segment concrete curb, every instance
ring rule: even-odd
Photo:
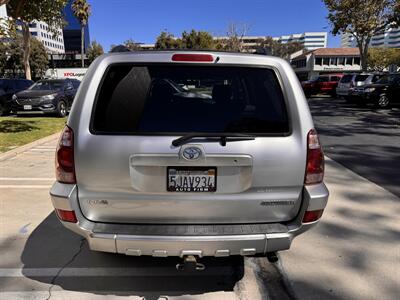
[[[16,148],[8,151],[4,153],[0,154],[0,162],[8,159],[36,146],[41,145],[48,142],[59,138],[61,132],[56,133],[34,141]]]

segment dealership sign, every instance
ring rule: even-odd
[[[86,73],[87,69],[88,68],[57,68],[55,69],[48,69],[45,74],[46,79],[47,78],[55,78],[53,79],[60,78],[58,79],[66,78],[77,79],[81,81]]]

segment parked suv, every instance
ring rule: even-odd
[[[12,96],[16,93],[18,92],[26,89],[33,84],[33,81],[24,79],[0,79],[0,116],[7,115],[9,114],[11,110],[11,106]]]
[[[91,249],[137,256],[146,255],[158,257],[175,256],[195,258],[205,256],[264,255],[289,248],[294,237],[309,229],[318,222],[327,203],[328,191],[323,181],[324,171],[324,157],[307,103],[295,74],[289,64],[280,58],[247,54],[207,52],[155,52],[112,53],[99,57],[91,64],[81,85],[56,151],[56,180],[50,192],[55,211],[64,226],[86,238]]]
[[[15,112],[23,111],[27,112],[36,111],[40,111],[44,113],[50,113],[58,115],[60,117],[65,117],[70,109],[78,87],[79,87],[80,81],[75,79],[48,79],[44,80],[41,80],[32,85],[29,89],[14,94],[12,98],[12,110]]]
[[[336,88],[340,79],[341,79],[342,75],[343,74],[329,74],[325,75],[321,75],[309,81],[303,82],[302,85],[304,92],[307,97],[310,97],[311,95],[320,94],[328,94],[332,96],[336,96]]]
[[[400,103],[400,73],[383,76],[381,79],[374,83],[355,88],[354,96],[358,104],[364,105],[368,103],[372,103],[381,108],[385,108],[389,106],[394,103]]]
[[[336,94],[348,100],[352,99],[355,93],[355,89],[361,86],[368,84],[374,83],[380,79],[384,74],[363,73],[361,74],[347,74],[342,77],[338,84],[338,86],[336,89]]]

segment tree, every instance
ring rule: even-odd
[[[23,63],[24,54],[22,49],[23,47],[23,38],[19,36],[7,43],[0,43],[0,74],[5,74],[7,70],[7,72],[11,72],[14,77],[21,73],[24,68]],[[34,77],[39,78],[43,76],[45,72],[48,68],[48,57],[45,48],[41,42],[34,37],[30,42],[31,43],[30,47],[31,51],[29,64],[30,64],[32,74],[34,74]]]
[[[400,66],[400,49],[390,48],[374,47],[369,50],[368,57],[368,69],[374,71],[382,71],[386,69],[391,65],[395,65]]]
[[[87,50],[87,56],[89,63],[91,63],[99,56],[105,53],[102,46],[94,40],[93,40]]]
[[[158,37],[157,37],[155,45],[155,49],[181,49],[182,47],[182,42],[181,40],[174,37],[174,35],[166,31],[162,31]]]
[[[127,40],[122,44],[126,47],[131,51],[136,51],[141,50],[141,48],[139,44],[139,43],[136,42],[131,38]]]
[[[53,35],[57,35],[57,29],[62,26],[64,22],[63,15],[63,10],[68,0],[16,0],[7,2],[7,10],[9,15],[18,26],[20,24],[23,38],[23,64],[26,78],[31,79],[30,55],[31,51],[31,35],[29,31],[29,24],[35,20],[42,21],[47,23]]]
[[[298,42],[293,42],[283,43],[279,41],[275,41],[272,37],[267,37],[264,39],[262,39],[258,41],[258,47],[257,52],[280,57],[285,59],[289,59],[291,54],[300,50],[304,49],[304,45]]]
[[[223,45],[224,46],[222,46],[224,50],[236,52],[240,52],[244,50],[243,45],[243,38],[248,32],[250,28],[251,27],[247,24],[243,23],[229,23],[227,31],[227,36],[229,38],[225,41],[221,41]]]
[[[47,53],[45,48],[41,42],[35,38],[34,38],[32,39],[31,40],[31,47],[30,64],[32,72],[35,76],[37,78],[43,77],[43,76],[48,68],[49,62]]]
[[[182,34],[181,41],[181,46],[183,49],[187,49],[200,50],[200,49],[207,50],[212,50],[216,48],[216,43],[213,38],[211,34],[205,31],[197,31],[193,29],[188,34],[185,30]]]
[[[398,14],[399,10],[399,5],[398,0],[323,0],[328,10],[328,19],[332,27],[332,32],[334,35],[341,34],[351,34],[355,39],[360,52],[362,70],[367,71],[367,63],[369,44],[371,38],[375,35],[383,32],[387,26],[395,26],[399,23],[399,18]]]
[[[89,4],[88,4],[86,0],[74,0],[71,7],[75,16],[78,20],[80,24],[81,28],[81,59],[82,69],[85,65],[84,64],[84,55],[85,51],[84,44],[84,31],[85,27],[87,24],[90,14],[91,14],[90,9],[91,8]]]

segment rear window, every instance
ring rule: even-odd
[[[353,76],[354,75],[345,75],[341,78],[340,82],[343,83],[349,83],[351,80]]]
[[[329,82],[329,77],[327,76],[320,76],[317,81],[320,82]]]
[[[369,76],[370,75],[359,75],[355,76],[355,81],[357,82],[361,81],[365,81]]]
[[[167,65],[116,65],[109,67],[100,86],[93,114],[91,129],[93,133],[104,134],[157,134],[218,133],[251,133],[261,135],[289,133],[289,125],[283,93],[275,74],[272,70],[264,68],[229,67],[215,66],[182,66],[169,64]]]
[[[338,76],[332,76],[331,79],[331,81],[338,82],[340,79],[340,77]]]

